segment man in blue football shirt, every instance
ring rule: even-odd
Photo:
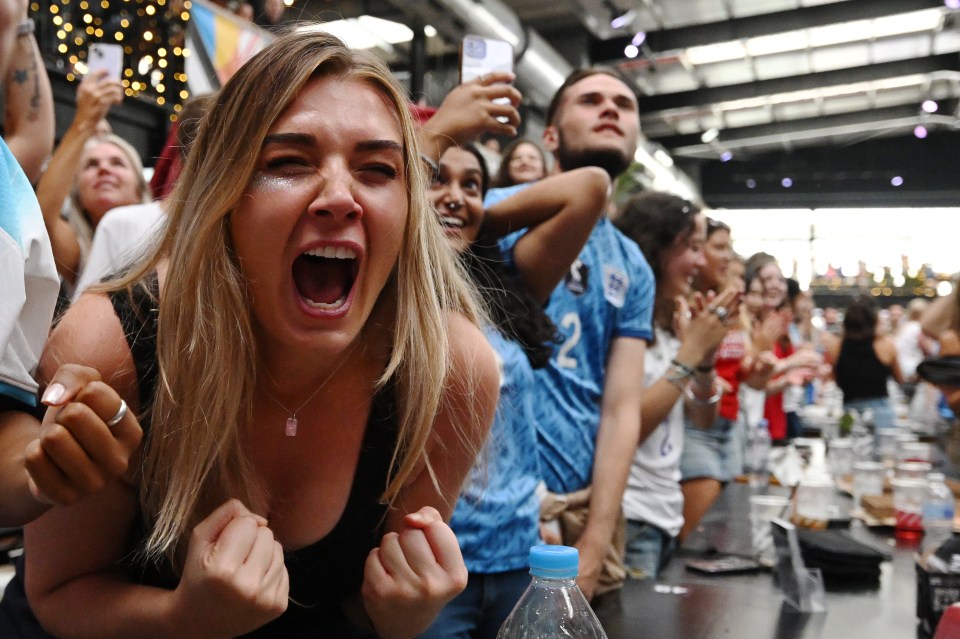
[[[536,399],[539,459],[548,491],[573,501],[590,489],[583,530],[565,529],[563,542],[576,545],[580,552],[579,584],[589,598],[597,591],[604,561],[611,553],[611,543],[621,521],[620,504],[633,455],[640,438],[640,400],[646,342],[652,338],[653,274],[638,248],[604,217],[596,225],[578,259],[550,297],[546,311],[562,333],[548,367],[537,372]],[[607,70],[586,69],[573,72],[558,90],[548,110],[543,144],[555,156],[554,172],[562,172],[585,166],[600,166],[616,179],[633,161],[639,138],[639,115],[636,97],[626,84]],[[485,204],[489,206],[525,185],[490,191]],[[507,236],[502,243],[507,253],[523,232]]]

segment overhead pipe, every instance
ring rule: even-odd
[[[499,0],[436,0],[451,14],[464,24],[468,32],[485,37],[505,40],[514,46],[516,82],[517,86],[534,105],[543,109],[548,105],[554,93],[574,68],[535,31],[524,26],[512,9]],[[405,10],[410,15],[423,16],[423,3],[409,0],[392,0],[394,4]]]

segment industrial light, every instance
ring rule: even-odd
[[[632,23],[636,15],[636,11],[632,9],[612,19],[610,23],[611,28],[616,29],[620,29]]]

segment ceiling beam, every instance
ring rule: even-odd
[[[951,53],[925,57],[822,72],[720,87],[705,88],[692,91],[650,96],[638,96],[641,114],[693,106],[706,106],[717,103],[787,92],[820,88],[919,74],[926,74],[942,71],[960,71],[960,54]]]
[[[662,52],[680,50],[695,46],[781,33],[787,30],[795,30],[857,20],[873,18],[931,8],[944,8],[943,0],[845,0],[845,1],[806,7],[724,21],[663,30],[648,33],[645,44],[654,52]],[[632,39],[631,35],[605,40],[593,39],[589,50],[590,58],[595,65],[624,59],[624,49]]]
[[[686,157],[717,157],[721,150],[756,152],[789,142],[800,146],[816,146],[824,140],[840,136],[850,141],[886,135],[896,131],[907,132],[915,125],[923,123],[930,129],[953,129],[954,118],[949,115],[921,115],[915,105],[898,106],[812,118],[807,118],[724,130],[719,138],[709,144],[702,143],[700,136],[695,134],[662,137],[650,136],[651,140],[663,145],[673,154]],[[944,112],[951,112],[956,106],[956,100],[944,105]]]
[[[885,121],[919,116],[918,104],[910,104],[831,115],[789,120],[759,125],[724,129],[716,142],[723,148],[727,143],[735,145],[745,140],[781,135],[788,136],[815,129],[828,129],[842,126],[857,125],[865,126],[871,122]],[[701,144],[701,134],[686,134],[662,137],[650,136],[650,138],[670,149]]]

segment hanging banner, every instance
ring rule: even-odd
[[[256,25],[206,0],[192,0],[190,17],[194,32],[198,37],[193,40],[204,48],[203,55],[210,64],[221,86],[248,60],[273,40],[274,36]]]

